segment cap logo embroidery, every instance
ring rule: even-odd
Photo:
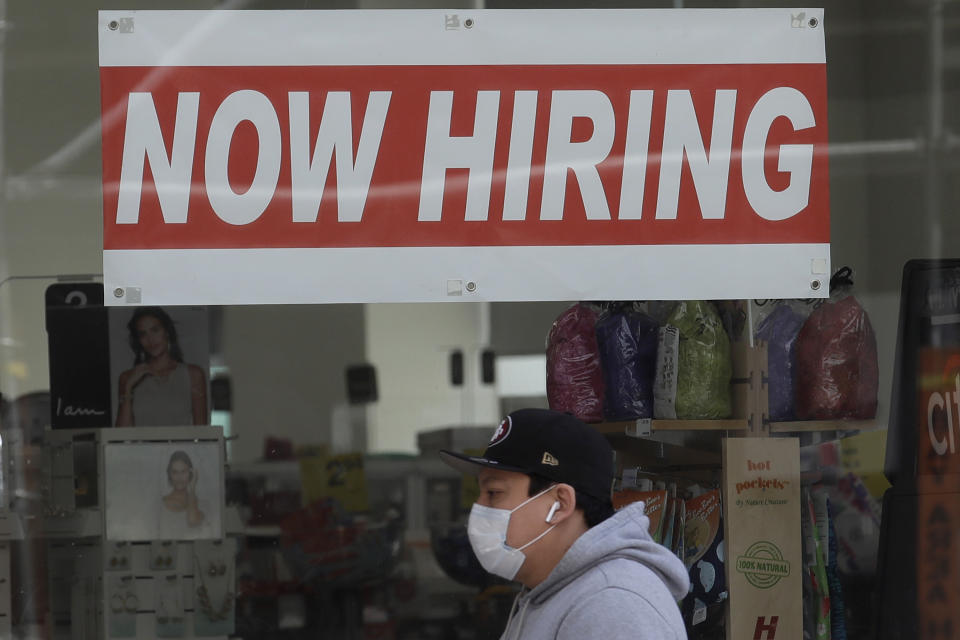
[[[559,462],[553,455],[548,452],[544,452],[543,457],[541,463],[542,464],[553,466],[559,466]]]
[[[491,447],[498,444],[507,438],[511,432],[512,424],[512,420],[510,416],[507,416],[500,424],[495,431],[488,446]]]

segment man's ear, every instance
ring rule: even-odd
[[[556,501],[560,505],[554,510],[554,514],[549,523],[555,525],[561,523],[575,512],[576,508],[576,493],[574,488],[570,485],[563,483],[556,485]]]

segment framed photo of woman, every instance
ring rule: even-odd
[[[129,443],[111,442],[104,445],[104,480],[106,532],[108,540],[118,541],[221,539],[223,535],[222,517],[224,497],[221,452],[221,445],[216,442],[185,442],[164,443]]]
[[[210,421],[208,316],[205,307],[124,307],[110,309],[110,352],[114,427],[149,427],[207,425]]]

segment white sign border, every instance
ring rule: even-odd
[[[108,250],[103,253],[107,305],[192,305],[484,301],[531,301],[601,299],[652,299],[745,299],[826,297],[830,270],[830,244],[750,244],[726,245],[435,247],[268,249]],[[113,278],[122,272],[129,279],[122,282]],[[597,273],[609,274],[598,283]]]
[[[101,67],[398,65],[687,64],[825,63],[823,8],[699,9],[469,10],[173,11],[99,11],[99,59]],[[455,18],[458,27],[451,27],[449,20]]]

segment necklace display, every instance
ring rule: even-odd
[[[206,586],[202,585],[197,590],[198,601],[200,606],[200,610],[212,621],[222,621],[227,619],[228,615],[232,609],[234,595],[231,591],[227,593],[220,607],[215,610],[211,602]]]
[[[232,612],[235,595],[231,588],[231,584],[228,575],[228,564],[225,558],[212,556],[201,561],[201,553],[195,554],[196,573],[199,583],[196,591],[198,608],[209,621],[214,622],[226,621]],[[215,597],[218,587],[223,589],[223,600]]]

